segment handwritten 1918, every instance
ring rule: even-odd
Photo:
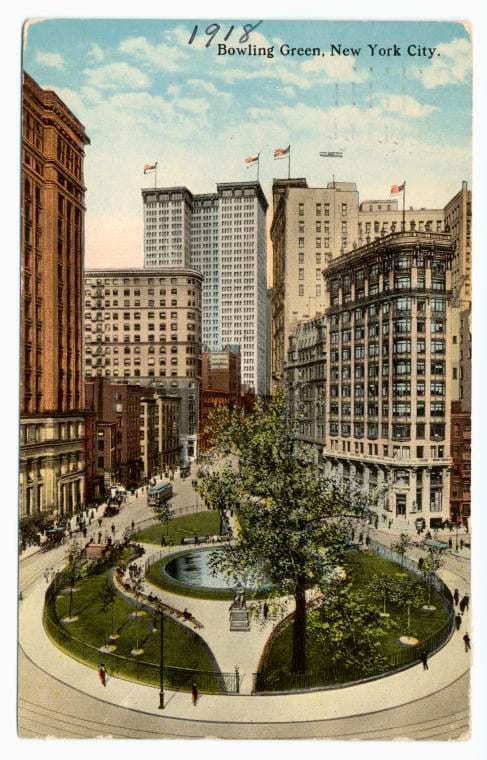
[[[247,23],[242,26],[244,33],[239,38],[238,43],[242,44],[246,42],[250,39],[250,33],[254,31],[263,21],[261,20],[254,24]],[[210,23],[203,32],[209,36],[209,38],[205,45],[206,48],[210,46],[213,40],[220,30],[221,29],[221,25],[217,23]],[[198,33],[198,25],[195,25],[187,44],[191,45]],[[228,31],[223,38],[226,42],[235,30],[237,28],[233,25],[231,25]]]

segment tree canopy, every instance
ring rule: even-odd
[[[199,482],[198,489],[208,505],[222,512],[235,511],[238,519],[238,529],[235,542],[212,556],[212,565],[237,577],[253,573],[254,586],[261,588],[270,580],[276,595],[293,594],[296,604],[293,639],[293,670],[305,670],[306,589],[316,585],[324,589],[337,574],[339,565],[349,541],[350,520],[368,516],[372,497],[355,484],[346,485],[325,477],[314,462],[312,449],[298,441],[295,432],[288,422],[283,394],[279,393],[266,406],[258,401],[252,413],[247,415],[238,409],[219,409],[212,419],[212,432],[214,452],[227,458],[227,463],[216,472],[207,473]]]

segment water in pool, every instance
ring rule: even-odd
[[[245,585],[250,588],[252,584],[245,584],[243,579],[231,579],[222,573],[218,572],[214,575],[209,566],[209,560],[211,552],[218,552],[218,549],[202,549],[188,552],[168,562],[164,569],[167,575],[183,584],[198,587],[203,587],[213,589],[222,589],[235,588],[239,580]]]

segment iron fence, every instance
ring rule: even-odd
[[[297,673],[285,670],[267,670],[265,664],[262,670],[253,675],[253,693],[264,692],[298,691],[313,689],[331,689],[348,684],[372,680],[389,675],[398,670],[409,667],[419,662],[424,651],[428,657],[441,648],[450,639],[455,627],[453,601],[451,592],[446,585],[436,574],[432,574],[429,581],[439,594],[445,607],[448,611],[448,617],[445,623],[432,635],[421,641],[421,645],[401,650],[387,657],[385,666],[367,670],[333,664],[328,665],[321,669]],[[417,562],[371,539],[369,546],[374,552],[419,576],[423,577]]]
[[[103,662],[109,675],[115,675],[124,679],[138,681],[151,685],[158,686],[160,677],[160,663],[147,662],[136,657],[131,658],[121,654],[100,651],[97,647],[78,638],[66,630],[57,617],[55,602],[59,590],[68,580],[64,574],[59,573],[46,590],[43,614],[43,624],[48,635],[54,643],[72,657],[92,667],[97,667]],[[164,686],[172,690],[190,691],[194,682],[201,693],[229,694],[238,694],[240,689],[240,679],[238,671],[232,672],[209,671],[164,665]]]

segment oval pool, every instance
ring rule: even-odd
[[[210,554],[223,551],[214,547],[188,551],[168,561],[164,567],[164,572],[172,579],[181,584],[196,587],[218,590],[225,590],[234,589],[240,583],[250,590],[253,586],[236,577],[232,578],[220,572],[212,571],[209,564]]]

